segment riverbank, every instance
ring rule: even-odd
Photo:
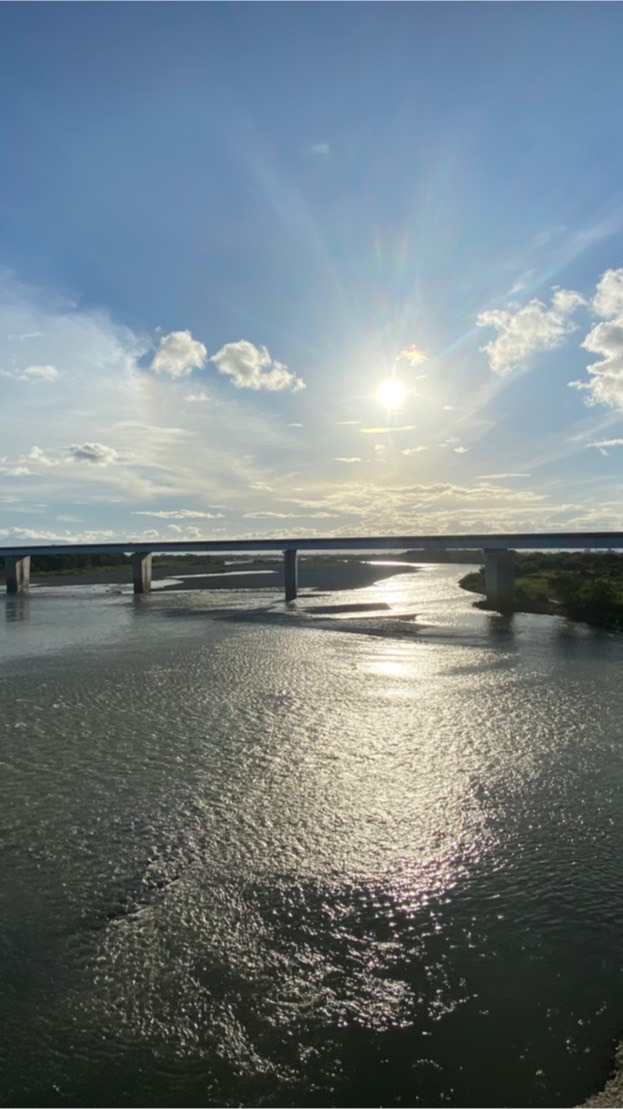
[[[536,552],[516,553],[514,597],[507,611],[558,616],[611,631],[623,631],[623,558],[615,551],[597,552],[582,551],[549,553]],[[484,568],[468,573],[458,583],[463,589],[481,596],[486,594]],[[476,607],[486,610],[491,608],[486,599],[474,603]]]

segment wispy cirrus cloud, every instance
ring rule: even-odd
[[[491,473],[477,476],[479,480],[493,480],[516,479],[521,479],[530,478],[532,474],[525,472],[512,471],[508,472]]]
[[[190,403],[210,403],[210,396],[205,390],[201,390],[198,392],[185,395],[184,400]]]
[[[586,448],[595,448],[599,450],[602,455],[607,456],[609,450],[618,447],[623,446],[623,438],[612,438],[610,439],[605,439],[599,440],[586,444]]]
[[[360,433],[367,434],[392,434],[396,432],[402,432],[415,430],[416,425],[403,425],[394,427],[385,425],[387,426],[360,427]]]
[[[312,157],[325,157],[330,155],[331,151],[329,143],[325,141],[308,144],[303,151],[305,155]]]
[[[27,383],[48,382],[46,383],[57,381],[61,375],[58,369],[53,364],[45,364],[43,365],[31,365],[24,368],[11,371],[3,371],[1,376],[11,378],[15,380]]]
[[[140,516],[145,516],[162,519],[224,519],[224,513],[190,509],[176,509],[172,510],[134,510],[131,515]]]

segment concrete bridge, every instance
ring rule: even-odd
[[[413,535],[389,537],[319,538],[236,540],[195,540],[53,545],[26,545],[0,548],[0,557],[4,559],[7,593],[18,593],[28,588],[30,576],[30,560],[33,555],[57,556],[118,553],[131,556],[134,593],[139,594],[150,592],[152,553],[222,553],[239,554],[284,553],[285,601],[293,601],[297,595],[297,553],[362,553],[473,550],[477,556],[473,561],[484,561],[487,600],[492,608],[507,610],[512,603],[514,586],[514,554],[516,550],[623,550],[623,532],[556,532],[546,533],[471,534],[467,535]]]

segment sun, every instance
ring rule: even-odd
[[[402,404],[406,396],[406,387],[396,378],[387,378],[379,387],[376,395],[379,402],[383,407],[389,410],[398,409]]]

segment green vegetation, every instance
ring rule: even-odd
[[[83,575],[104,574],[112,570],[127,569],[128,580],[131,576],[131,557],[121,554],[71,554],[54,556],[34,555],[31,560],[31,577],[51,575]],[[179,571],[206,568],[213,572],[225,569],[225,563],[222,557],[189,554],[171,555],[167,554],[153,557],[153,570],[163,569]],[[4,580],[4,573],[0,577]]]
[[[515,600],[514,609],[518,611],[557,614],[603,627],[623,630],[623,555],[613,551],[600,552],[518,553],[516,557]],[[484,567],[476,572],[468,574],[459,582],[462,587],[476,593],[485,594]]]

